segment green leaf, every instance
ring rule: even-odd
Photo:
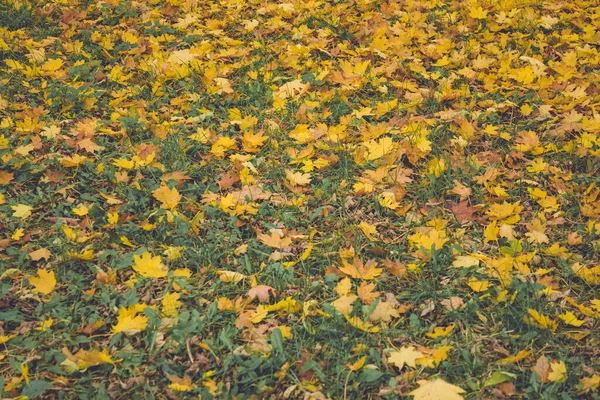
[[[26,396],[29,398],[35,398],[40,396],[48,389],[52,386],[51,382],[43,380],[34,380],[22,390],[21,395]]]
[[[383,373],[377,370],[373,369],[364,369],[360,374],[358,378],[360,382],[362,382],[369,383],[377,381],[383,374]]]
[[[490,378],[487,379],[484,383],[484,387],[494,386],[499,384],[502,383],[513,380],[517,377],[516,375],[511,373],[500,371],[495,371]]]
[[[271,337],[271,341],[273,348],[277,351],[281,353],[284,353],[283,340],[282,334],[280,329],[279,328],[275,328],[272,332]]]

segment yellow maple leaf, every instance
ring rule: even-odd
[[[337,283],[338,284],[334,287],[334,291],[341,297],[346,295],[350,292],[352,288],[352,284],[349,278],[345,277]]]
[[[403,346],[399,351],[391,352],[388,358],[388,362],[394,364],[400,371],[406,365],[415,368],[416,366],[416,360],[424,357],[423,353],[417,350],[412,346]]]
[[[0,335],[0,344],[3,344],[16,337],[17,335],[15,334],[11,334],[13,335]]]
[[[530,317],[524,317],[524,321],[529,324],[541,328],[548,329],[552,332],[555,332],[557,328],[557,323],[551,318],[532,309],[528,309],[528,313]]]
[[[172,390],[178,392],[190,391],[195,389],[195,385],[192,382],[192,378],[186,375],[184,378],[180,378],[174,375],[167,375],[167,378],[172,382],[167,386]]]
[[[21,204],[16,205],[18,206],[11,206],[11,207],[13,211],[13,216],[21,219],[25,219],[31,216],[31,211],[33,207],[27,205]]]
[[[101,350],[92,350],[88,351],[81,349],[75,354],[77,366],[81,369],[85,369],[96,366],[104,364],[115,364],[108,352],[108,349],[105,348]]]
[[[442,346],[430,351],[422,358],[416,360],[417,364],[425,366],[432,369],[437,367],[440,363],[448,358],[448,353],[452,348],[452,346]]]
[[[486,19],[487,17],[488,11],[484,10],[480,5],[473,5],[470,10],[468,15],[472,18],[477,19]]]
[[[563,314],[559,315],[559,318],[565,322],[567,324],[572,326],[579,327],[585,323],[585,321],[583,320],[579,320],[572,312],[568,311]]]
[[[349,294],[342,295],[337,299],[330,304],[339,312],[344,315],[349,315],[352,311],[354,302],[359,298],[356,295],[348,293]]]
[[[38,331],[45,332],[49,330],[49,329],[53,324],[53,320],[51,319],[46,319],[41,323],[39,327],[33,328]]]
[[[500,230],[497,224],[497,221],[492,221],[484,230],[484,243],[497,240],[498,236]]]
[[[277,230],[271,230],[270,235],[262,234],[257,234],[258,239],[263,243],[271,247],[279,249],[284,247],[288,247],[292,241],[290,237],[284,237],[284,235],[281,231]]]
[[[378,195],[377,198],[378,201],[381,206],[393,210],[397,209],[400,205],[396,200],[395,195],[394,193],[390,191],[386,191]]]
[[[555,382],[564,382],[567,377],[567,370],[566,366],[562,360],[560,361],[552,362],[550,365],[550,371],[548,375],[548,381]]]
[[[13,233],[11,236],[11,239],[17,241],[23,237],[24,235],[24,229],[22,228],[17,228]]]
[[[133,256],[134,262],[133,268],[135,272],[136,272],[143,277],[150,278],[162,278],[166,276],[168,272],[168,268],[161,263],[161,259],[160,255],[153,256],[147,250],[141,256],[135,255]]]
[[[57,283],[54,272],[39,268],[37,271],[38,277],[30,277],[29,281],[34,287],[34,291],[41,293],[46,295],[51,293],[54,289]]]
[[[143,315],[138,315],[138,305],[134,305],[129,307],[121,307],[117,319],[117,324],[113,325],[111,332],[115,334],[122,332],[128,335],[133,335],[140,332],[145,329],[148,323],[148,318]]]
[[[40,249],[31,252],[29,255],[33,261],[38,261],[43,258],[43,259],[47,260],[51,257],[52,253],[46,248],[40,248]]]
[[[512,364],[520,361],[532,354],[532,351],[526,350],[520,350],[516,355],[507,357],[500,360],[499,361],[500,363],[505,364]]]
[[[505,201],[500,204],[492,204],[489,209],[486,213],[492,221],[500,221],[504,224],[512,225],[520,221],[520,215],[519,215],[523,208],[518,201],[513,204]]]
[[[173,210],[176,208],[180,201],[182,196],[175,187],[171,188],[165,185],[157,189],[152,192],[154,198],[161,202],[161,208]]]
[[[375,333],[380,331],[380,328],[376,326],[373,326],[370,322],[366,322],[357,316],[351,317],[348,315],[344,314],[344,316],[349,323],[354,327],[365,332],[371,333]]]
[[[345,260],[342,260],[343,265],[340,269],[340,271],[349,276],[354,278],[366,280],[371,280],[379,276],[383,272],[383,268],[377,268],[377,263],[372,259],[368,260],[366,264],[356,257],[354,257],[352,265]]]
[[[83,205],[76,207],[72,209],[73,213],[79,216],[83,216],[88,215],[89,211],[90,208]]]
[[[129,160],[121,158],[117,159],[113,159],[112,164],[120,168],[121,168],[129,170],[135,167],[135,163],[133,160]]]
[[[464,397],[460,395],[465,392],[463,389],[457,386],[449,384],[441,379],[436,379],[432,381],[428,381],[422,380],[418,381],[420,387],[410,392],[409,395],[414,396],[414,400],[460,400]]]
[[[357,225],[357,226],[370,241],[374,241],[376,240],[372,235],[377,233],[377,229],[375,225],[367,223],[366,221],[362,221],[361,223]]]
[[[181,306],[180,295],[179,293],[166,293],[161,302],[162,308],[162,312],[165,316],[170,317],[176,317],[178,314],[178,308]]]
[[[244,132],[242,139],[242,147],[246,152],[255,153],[259,151],[263,144],[269,137],[264,135],[260,132],[255,134],[249,130]]]
[[[221,271],[214,271],[218,274],[221,281],[226,282],[233,282],[235,283],[239,282],[247,277],[247,276],[237,272],[233,271],[219,270]]]
[[[289,183],[293,186],[303,186],[308,185],[311,181],[311,177],[309,173],[295,172],[291,170],[286,170],[286,178]]]
[[[423,249],[428,252],[435,250],[433,249],[439,250],[449,241],[444,230],[439,230],[434,228],[429,230],[426,234],[419,232],[409,236],[408,239],[412,246],[417,250]]]
[[[473,291],[478,292],[484,292],[488,290],[491,286],[493,286],[489,281],[485,280],[479,280],[475,278],[471,278],[468,282],[468,285]]]
[[[454,325],[450,325],[445,328],[437,327],[434,328],[434,332],[428,333],[425,335],[433,339],[440,337],[444,337],[449,335],[453,330],[454,329]]]

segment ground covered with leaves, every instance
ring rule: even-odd
[[[600,7],[596,1],[333,1],[59,0],[32,2],[9,0],[0,4],[0,397],[87,398],[399,398],[413,395],[415,399],[599,397],[600,246]]]

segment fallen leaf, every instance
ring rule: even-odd
[[[168,272],[168,268],[162,264],[160,255],[153,256],[147,250],[141,255],[143,256],[135,255],[133,257],[134,261],[133,270],[139,274],[143,277],[148,278],[162,278],[166,276]]]
[[[430,381],[421,380],[417,383],[421,386],[408,394],[414,396],[414,400],[459,400],[463,399],[462,393],[466,393],[463,389],[457,386],[449,384],[441,379],[437,379]]]
[[[388,361],[396,366],[400,371],[406,365],[415,369],[416,365],[416,360],[425,356],[422,352],[418,351],[412,346],[403,346],[399,351],[391,352],[388,358]]]
[[[37,271],[38,277],[30,277],[29,281],[34,287],[34,291],[46,295],[50,294],[55,288],[57,282],[53,271],[48,271],[44,269],[38,269]]]

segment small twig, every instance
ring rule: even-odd
[[[350,370],[345,381],[344,387],[344,391],[343,400],[346,400],[347,398],[347,387],[352,370]]]

